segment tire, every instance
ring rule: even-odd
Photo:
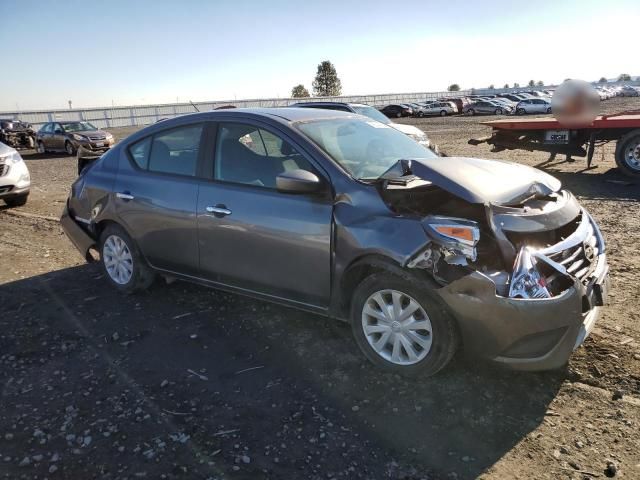
[[[518,110],[517,108],[517,112],[519,115],[523,115],[526,114],[526,110],[523,108],[519,108]]]
[[[398,118],[402,117],[402,113],[401,112],[397,112],[396,114],[396,118]]]
[[[28,195],[29,194],[24,194],[26,195],[23,195],[5,199],[5,203],[11,208],[23,206],[27,203]]]
[[[459,342],[459,336],[455,322],[445,305],[424,281],[407,272],[402,271],[396,272],[387,271],[370,275],[358,286],[352,296],[351,315],[351,327],[356,342],[368,360],[381,369],[390,372],[410,376],[432,376],[447,365],[453,357]],[[394,317],[392,311],[388,311],[390,318],[399,318],[393,321],[382,320],[375,315],[379,313],[384,319],[381,308],[374,308],[381,301],[394,303],[394,298],[406,309],[418,305],[418,310],[405,320],[400,317]],[[384,347],[378,350],[372,345],[384,341]],[[402,325],[399,321],[409,321],[410,329]],[[370,334],[365,333],[365,327],[369,327]],[[366,312],[375,312],[373,316]]]
[[[547,114],[551,114],[552,112],[552,110],[550,106],[549,108],[547,108],[546,112]]]
[[[502,115],[503,111],[502,109],[498,108],[494,111],[495,115]]]
[[[615,154],[615,160],[618,167],[622,173],[628,176],[640,179],[640,129],[636,129],[621,137],[617,142]]]
[[[468,115],[473,116],[475,115],[475,113],[474,109],[468,109],[467,112]]]
[[[76,153],[76,149],[71,142],[67,140],[66,142],[65,140],[65,152],[70,156],[74,156]]]
[[[36,145],[36,152],[39,154],[46,154],[47,151],[46,150],[43,142],[42,141],[38,141]]]
[[[123,228],[115,224],[109,224],[100,235],[99,247],[100,255],[100,261],[107,279],[116,289],[123,293],[129,294],[146,289],[154,282],[155,272],[149,267],[135,243]],[[114,263],[107,267],[110,258]],[[116,259],[114,254],[119,254],[120,259]]]
[[[444,116],[443,117],[447,115],[447,112],[444,110],[443,109],[440,113],[440,116]]]

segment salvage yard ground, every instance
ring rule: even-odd
[[[607,239],[612,281],[610,304],[590,339],[575,353],[565,371],[517,374],[461,356],[434,378],[409,380],[377,371],[360,355],[346,325],[312,315],[184,283],[158,284],[144,294],[123,297],[108,286],[98,266],[84,264],[57,223],[77,167],[74,158],[22,152],[32,175],[32,193],[26,206],[10,210],[0,206],[0,381],[0,478],[162,478],[315,479],[348,478],[519,478],[523,479],[640,478],[640,235],[640,186],[614,170],[613,144],[595,152],[596,169],[585,171],[586,161],[555,162],[545,168],[572,190],[598,221]],[[487,146],[469,146],[466,140],[489,133],[476,116],[401,120],[420,127],[448,154],[513,160],[535,166],[547,160],[546,154],[523,152],[491,153]],[[616,98],[601,103],[607,113],[640,107],[640,100]],[[137,128],[110,129],[120,139]]]

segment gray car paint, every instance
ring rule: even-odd
[[[235,109],[187,115],[147,127],[126,139],[99,160],[74,184],[62,226],[75,219],[65,230],[85,257],[103,221],[119,222],[142,247],[142,253],[156,268],[179,277],[344,319],[349,317],[349,292],[344,289],[352,273],[362,266],[385,265],[394,268],[404,268],[430,241],[419,217],[397,215],[384,203],[376,186],[355,180],[295,127],[295,122],[324,118],[359,116],[335,111],[287,108],[283,109]],[[262,126],[282,136],[309,160],[327,187],[321,195],[304,197],[272,191],[259,193],[255,187],[226,184],[211,179],[213,158],[202,158],[200,177],[183,184],[170,176],[145,180],[132,166],[126,148],[138,140],[159,131],[194,122],[241,121]],[[414,161],[411,168],[414,174],[471,203],[486,203],[488,217],[495,221],[493,209],[504,216],[503,205],[531,192],[551,193],[560,189],[560,183],[552,177],[528,167],[501,162],[459,158],[436,158],[431,161]],[[522,322],[529,316],[535,320],[554,313],[556,302],[538,301],[537,313],[529,315],[528,300],[497,298],[491,280],[470,275],[437,291],[458,314],[464,341],[475,343],[472,311],[480,309],[487,329],[498,339],[504,322],[514,320],[507,331],[509,340],[529,333],[532,329]],[[226,206],[233,214],[221,219],[204,214],[210,204]],[[566,307],[574,325],[580,321],[574,302]],[[116,197],[121,189],[140,200],[135,204]],[[174,187],[183,194],[180,199],[164,195]],[[497,323],[490,320],[500,313],[511,317]],[[558,358],[538,364],[543,367],[558,364]],[[500,227],[494,226],[499,240]]]

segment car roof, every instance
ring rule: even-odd
[[[300,107],[304,108],[305,105],[324,106],[341,106],[362,107],[369,107],[370,105],[363,104],[359,103],[339,102],[327,101],[310,101],[308,102],[304,101],[302,102],[298,102],[289,106],[289,107]]]

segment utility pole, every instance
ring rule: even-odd
[[[68,100],[69,108],[70,109],[72,109],[72,100]]]

